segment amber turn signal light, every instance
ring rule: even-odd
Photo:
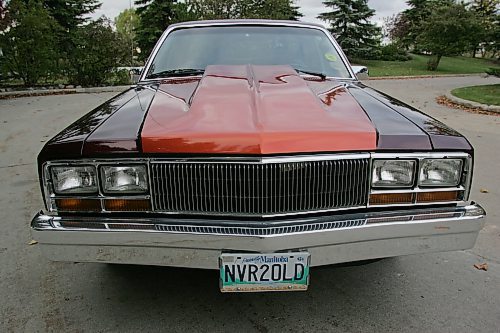
[[[104,201],[104,206],[106,211],[118,211],[122,212],[145,211],[150,211],[151,209],[150,200],[122,199],[108,199]]]
[[[55,201],[58,211],[83,212],[97,212],[101,211],[101,204],[99,199],[84,199],[66,198],[61,199],[56,199]]]
[[[370,197],[370,205],[379,205],[400,204],[409,204],[413,202],[413,193],[383,193],[381,194],[371,194]]]
[[[436,202],[458,201],[459,191],[440,191],[438,192],[432,192],[418,193],[417,196],[417,202],[421,203]]]

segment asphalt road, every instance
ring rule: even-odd
[[[218,272],[155,267],[113,266],[95,264],[52,263],[40,256],[37,245],[30,245],[29,220],[42,206],[36,174],[36,156],[45,141],[78,117],[110,97],[112,93],[21,98],[0,101],[0,332],[134,332],[167,331],[190,332],[413,332],[500,332],[500,326],[500,117],[475,114],[443,107],[435,104],[435,97],[454,87],[496,82],[500,80],[469,77],[407,80],[369,81],[371,85],[420,108],[465,134],[476,148],[476,165],[472,198],[484,205],[489,215],[488,224],[482,232],[474,249],[460,252],[407,256],[356,267],[325,267],[312,269],[310,290],[306,293],[244,294],[223,295],[218,292]],[[488,271],[475,270],[473,264],[488,262]],[[490,193],[480,193],[484,188]]]

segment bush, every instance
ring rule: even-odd
[[[386,45],[385,45],[381,47],[380,52],[379,60],[390,61],[408,61],[412,59],[412,57],[402,48],[398,45],[394,43]]]
[[[500,77],[500,68],[490,68],[485,72],[489,75],[496,76],[496,77]]]
[[[125,69],[123,69],[112,72],[107,82],[109,84],[113,86],[124,85],[129,85],[132,83],[131,80],[131,75],[129,71]]]

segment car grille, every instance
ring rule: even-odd
[[[170,225],[156,224],[154,227],[156,231],[183,233],[215,234],[222,235],[251,236],[268,236],[288,234],[331,230],[364,226],[366,224],[366,220],[362,219],[352,220],[334,222],[316,223],[304,224],[289,226],[281,226],[260,228],[244,227],[200,226],[178,225]]]
[[[289,162],[284,163],[218,162],[174,162],[156,161],[151,163],[152,198],[155,211],[176,213],[242,216],[252,216],[256,215],[267,216],[340,209],[344,208],[366,206],[369,187],[370,159],[357,159]]]

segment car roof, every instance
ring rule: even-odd
[[[322,25],[317,23],[301,22],[302,21],[285,20],[276,20],[254,19],[225,19],[223,20],[210,20],[190,21],[172,24],[168,27],[175,28],[186,27],[196,25],[196,26],[203,25],[201,26],[220,25],[279,25],[281,24],[285,26],[290,25],[308,27],[326,28]]]

